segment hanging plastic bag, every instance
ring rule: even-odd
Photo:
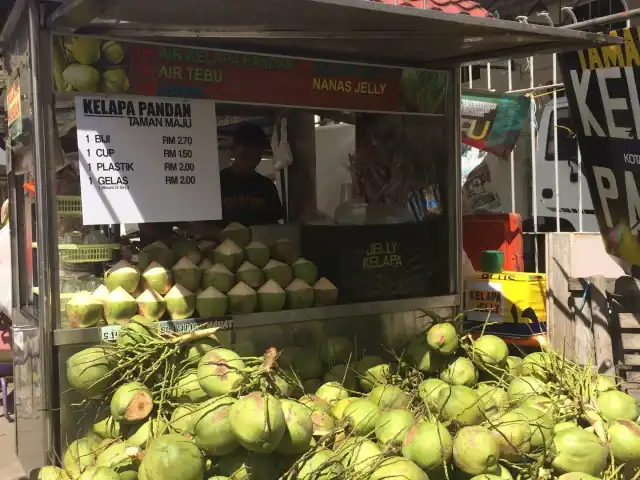
[[[12,314],[12,285],[11,262],[11,249],[10,230],[9,223],[0,229],[0,310],[10,317]]]
[[[274,126],[271,140],[271,144],[273,156],[273,165],[276,171],[282,170],[290,166],[293,162],[293,158],[290,146],[287,139],[287,120],[285,116],[278,118]]]

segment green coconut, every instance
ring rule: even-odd
[[[347,390],[338,382],[330,382],[322,385],[316,392],[316,396],[326,402],[330,405],[342,399],[348,398],[349,394]]]
[[[171,394],[177,402],[186,403],[196,403],[204,401],[208,398],[207,393],[202,388],[199,383],[196,369],[190,369],[185,372],[176,382]]]
[[[198,265],[202,261],[203,255],[199,248],[197,243],[195,240],[187,239],[181,239],[174,244],[173,249],[173,260],[176,264],[181,258],[187,257],[193,264]]]
[[[546,414],[547,413],[552,413],[555,408],[554,402],[549,398],[545,396],[539,395],[535,395],[527,398],[520,406],[525,407],[532,408]]]
[[[501,338],[494,335],[483,335],[473,342],[472,358],[482,369],[490,372],[494,372],[498,369],[502,369],[506,363],[508,356],[508,346]]]
[[[128,347],[139,344],[146,343],[154,338],[153,334],[157,327],[154,328],[152,325],[140,322],[136,317],[133,317],[130,323],[122,326],[119,333],[118,338],[116,343],[120,346],[124,347]]]
[[[574,428],[578,426],[576,422],[574,421],[567,421],[565,422],[561,422],[555,425],[553,429],[554,434],[555,434],[563,430]]]
[[[199,409],[202,408],[198,405],[188,404],[181,404],[176,407],[173,412],[169,424],[172,429],[180,433],[188,433],[193,437],[196,418],[200,413]]]
[[[270,260],[270,253],[269,248],[262,243],[257,241],[253,241],[244,248],[246,259],[254,265],[260,268],[264,268]]]
[[[384,460],[372,474],[368,480],[429,480],[428,475],[413,462],[401,457],[389,457]]]
[[[303,381],[302,384],[303,388],[303,392],[315,392],[325,383],[322,379],[316,378],[311,378]]]
[[[140,271],[124,260],[121,260],[108,270],[105,274],[105,284],[110,291],[114,291],[119,287],[130,293],[135,292],[141,279]]]
[[[166,305],[164,300],[159,293],[151,289],[147,289],[135,299],[140,313],[140,314],[149,319],[158,320],[163,316],[166,310]]]
[[[344,364],[337,364],[332,367],[330,371],[325,374],[324,379],[325,383],[330,382],[337,382],[342,385],[348,390],[355,391],[357,387],[357,378],[354,371]]]
[[[443,381],[452,385],[463,385],[469,387],[475,386],[478,380],[478,372],[472,361],[465,357],[458,357],[447,366],[440,374],[439,378]]]
[[[69,444],[63,456],[62,464],[67,474],[73,479],[77,479],[83,471],[95,464],[95,450],[96,444],[91,438],[83,437]]]
[[[302,348],[293,359],[292,368],[303,381],[317,378],[323,376],[323,367],[322,362],[315,348]],[[316,392],[317,388],[311,391]]]
[[[103,305],[100,299],[97,298],[88,292],[84,291],[76,294],[66,303],[65,309],[69,323],[70,328],[82,328],[93,327],[99,324],[103,318]]]
[[[114,367],[110,356],[107,349],[100,347],[89,347],[78,352],[69,357],[66,362],[66,375],[70,386],[87,398],[101,398],[111,381]]]
[[[427,344],[425,337],[421,336],[412,341],[407,348],[406,353],[408,363],[418,370],[424,373],[434,373],[441,365],[441,356]]]
[[[332,306],[336,304],[338,300],[339,292],[335,285],[325,277],[321,277],[313,286],[314,300],[313,306],[315,307]]]
[[[482,422],[485,418],[484,406],[477,393],[470,388],[462,385],[454,385],[449,388],[440,390],[437,399],[438,411],[442,420],[449,421],[460,426],[469,426],[476,425]]]
[[[292,265],[299,257],[299,253],[296,244],[292,240],[283,238],[275,241],[270,247],[271,257],[276,260],[284,263],[288,265]]]
[[[355,435],[366,436],[374,432],[376,423],[381,413],[380,409],[376,404],[369,400],[364,398],[354,400],[345,410],[344,415],[344,420],[350,431]]]
[[[220,240],[223,241],[227,239],[234,241],[239,247],[243,248],[249,245],[251,241],[251,230],[243,225],[237,222],[230,222],[220,233]]]
[[[360,387],[363,392],[370,392],[376,385],[383,384],[387,384],[390,376],[393,372],[394,367],[392,365],[384,363],[386,364],[379,364],[366,369],[362,377],[359,378]]]
[[[320,410],[312,410],[313,435],[317,437],[322,437],[330,433],[335,427],[335,421],[331,414],[328,412]]]
[[[122,432],[121,423],[117,421],[115,421],[111,415],[107,415],[105,418],[95,423],[92,427],[92,432],[94,433],[103,439],[118,439],[121,435]]]
[[[257,290],[257,293],[259,310],[263,312],[274,312],[282,310],[284,308],[286,300],[286,292],[273,280],[268,280],[264,285]]]
[[[105,302],[104,307],[105,317],[108,324],[121,324],[128,323],[132,317],[136,315],[138,307],[135,299],[126,291],[121,287],[117,287],[110,293]]]
[[[354,397],[348,397],[339,400],[332,404],[330,408],[330,413],[336,420],[341,421],[344,416],[344,411],[346,410],[347,406],[351,404],[355,399]]]
[[[283,438],[286,427],[285,417],[280,403],[276,398],[268,394],[263,394],[259,392],[253,392],[239,399],[231,408],[230,414],[231,428],[235,436],[243,447],[250,451],[266,454],[272,453]]]
[[[192,362],[199,362],[202,357],[208,352],[221,346],[220,341],[213,334],[213,336],[202,338],[187,344],[184,350],[185,358]]]
[[[224,264],[216,263],[210,268],[203,271],[201,285],[204,290],[209,287],[213,287],[225,294],[236,284],[236,277]]]
[[[150,265],[155,261],[166,269],[170,269],[174,265],[173,254],[166,244],[160,241],[157,241],[142,248],[139,253],[138,267],[144,271]]]
[[[508,356],[506,361],[505,370],[510,378],[514,378],[521,375],[521,370],[523,361],[522,358],[515,356]]]
[[[117,472],[110,468],[104,467],[90,467],[83,472],[77,480],[121,480],[120,476]]]
[[[161,295],[165,295],[172,288],[172,272],[154,260],[144,271],[142,275],[144,285],[149,288],[157,292]]]
[[[449,384],[437,378],[429,378],[421,382],[418,388],[418,395],[424,404],[432,413],[436,413],[440,406],[438,402],[438,396],[441,390],[449,390]]]
[[[452,354],[457,350],[459,343],[458,334],[454,326],[450,323],[445,323],[434,324],[428,331],[426,337],[427,343],[430,348],[442,355],[448,356]]]
[[[213,287],[209,287],[198,294],[196,298],[196,311],[200,317],[215,317],[224,316],[228,308],[228,301],[226,295],[225,295]]]
[[[304,458],[301,463],[299,471],[296,480],[335,480],[342,477],[345,469],[335,456],[333,452],[325,448],[320,448],[308,458]]]
[[[249,314],[255,311],[257,306],[257,296],[256,291],[244,282],[239,282],[228,292],[227,296],[229,305],[229,309],[232,314]]]
[[[609,455],[609,448],[596,435],[581,428],[576,427],[563,430],[556,433],[553,439],[552,446],[553,455],[552,466],[558,474],[570,473],[575,471],[577,466],[581,472],[600,478],[606,467]]]
[[[276,455],[266,455],[247,451],[243,449],[238,449],[232,454],[220,457],[217,469],[222,475],[226,475],[221,479],[238,480],[270,480],[278,478],[277,469],[278,464]]]
[[[521,368],[521,374],[524,376],[533,376],[545,382],[549,380],[551,370],[552,362],[551,356],[545,352],[535,352],[525,356]]]
[[[314,394],[306,394],[299,399],[299,402],[309,408],[313,411],[322,411],[330,414],[331,406],[325,400],[321,398]]]
[[[198,380],[203,390],[211,397],[218,397],[229,393],[242,384],[244,377],[243,370],[246,366],[237,353],[224,348],[215,348],[204,355],[198,365],[197,370]]]
[[[289,309],[302,309],[311,307],[313,304],[313,289],[304,281],[296,278],[285,288],[286,296],[286,304]]]
[[[477,425],[464,427],[458,432],[453,440],[453,450],[452,455],[455,466],[469,475],[496,474],[500,467],[498,461],[500,457],[500,450],[495,438],[489,430],[482,426]]]
[[[476,388],[477,393],[484,406],[487,418],[491,419],[504,414],[509,410],[509,399],[506,391],[492,384],[479,384]]]
[[[453,449],[453,440],[447,429],[440,422],[428,422],[424,421],[416,424],[409,430],[402,448],[402,456],[407,459],[412,461],[425,471],[429,471],[441,468],[451,460]]]
[[[220,456],[229,454],[238,448],[239,444],[232,431],[231,425],[230,414],[232,407],[236,403],[236,399],[229,397],[223,397],[207,403],[203,409],[204,411],[195,422],[193,429],[195,442],[202,451],[207,455]]]
[[[493,421],[491,427],[491,431],[495,441],[499,448],[501,457],[511,461],[521,460],[524,454],[530,453],[532,433],[529,423],[529,419],[521,413],[516,411],[511,411]]]
[[[615,459],[618,464],[622,463],[637,464],[640,462],[640,425],[628,420],[620,420],[611,422],[608,429],[610,440],[609,444],[612,453]]]
[[[294,278],[302,280],[309,285],[314,285],[317,280],[317,269],[316,265],[309,261],[303,258],[298,258],[292,265],[292,269]]]
[[[382,458],[382,452],[377,444],[367,439],[359,437],[350,437],[340,443],[335,449],[336,457],[348,471],[357,475],[371,470]]]
[[[205,463],[201,451],[194,442],[179,434],[167,434],[154,439],[146,450],[142,465],[149,480],[202,480],[205,473]]]
[[[416,419],[410,411],[403,409],[393,409],[382,412],[379,416],[375,426],[375,434],[378,441],[383,447],[389,446],[400,447],[403,445],[410,429],[416,424]]]
[[[320,355],[322,359],[327,365],[331,365],[348,363],[353,360],[353,346],[350,340],[344,337],[338,336],[329,336],[320,344]]]
[[[240,246],[230,239],[226,238],[213,252],[214,263],[219,263],[227,267],[228,270],[235,272],[242,263],[244,259],[244,252]]]
[[[144,423],[137,424],[132,426],[127,433],[127,438],[124,440],[127,445],[135,446],[139,448],[146,448],[149,442],[163,434],[167,433],[167,423],[161,418],[147,419]]]
[[[149,389],[141,383],[137,382],[131,382],[120,386],[113,395],[110,404],[110,411],[111,415],[115,421],[125,423],[132,423],[139,422],[147,418],[153,408],[153,398]]]
[[[239,282],[243,282],[255,289],[260,288],[265,282],[265,278],[264,274],[260,268],[259,268],[250,262],[246,261],[241,264],[236,273],[236,277]]]
[[[559,476],[557,480],[601,480],[598,478],[584,473],[578,472],[570,472],[572,473],[567,473]]]
[[[524,405],[512,411],[513,413],[517,413],[525,417],[528,421],[531,432],[531,436],[530,441],[532,450],[540,448],[546,449],[551,443],[551,439],[554,432],[554,422],[551,412],[545,412],[535,408]]]
[[[202,274],[202,270],[192,261],[187,257],[182,257],[172,268],[172,272],[173,278],[176,284],[179,284],[191,291],[195,291],[200,287]]]
[[[601,416],[606,420],[612,421],[615,420],[624,420],[637,421],[640,416],[640,406],[634,397],[623,392],[615,390],[611,390],[603,393],[597,398],[596,403]]]
[[[508,387],[507,392],[510,402],[514,404],[520,404],[530,397],[536,395],[540,395],[545,393],[547,389],[546,384],[541,380],[532,376],[524,376],[513,379]]]
[[[266,279],[275,281],[281,288],[285,288],[293,281],[293,274],[290,266],[272,258],[263,269]]]
[[[411,396],[406,392],[396,385],[378,384],[372,390],[369,395],[369,399],[374,403],[382,410],[402,408],[408,406],[411,402]]]
[[[164,298],[166,304],[166,308],[172,320],[180,320],[192,317],[195,310],[196,299],[194,294],[181,284],[175,284]]]
[[[198,267],[203,273],[208,270],[214,265],[212,261],[207,258],[204,258],[198,265]]]
[[[210,240],[205,239],[198,242],[198,248],[203,254],[205,258],[213,263],[213,253],[215,249],[219,244],[218,242]]]
[[[109,468],[113,470],[118,474],[120,479],[125,480],[137,480],[137,471],[139,467],[139,457],[141,454],[140,448],[120,442],[117,442],[110,445],[99,453],[96,458],[96,467],[102,467]]]
[[[377,383],[386,383],[384,382],[379,382],[378,377],[373,375],[373,369],[381,366],[386,365],[383,359],[377,356],[365,356],[354,364],[354,370],[357,374],[361,390],[365,392],[370,392]]]
[[[617,389],[617,383],[615,378],[603,375],[594,375],[591,379],[589,389],[589,393],[591,398],[596,398],[605,392]]]
[[[285,432],[281,440],[276,449],[276,452],[287,455],[295,455],[302,454],[309,450],[313,437],[313,431],[312,410],[300,403],[293,400],[283,399],[280,402],[286,425]]]
[[[65,470],[54,466],[46,466],[39,469],[38,473],[37,480],[69,480],[69,477]],[[107,478],[106,480],[111,480]]]

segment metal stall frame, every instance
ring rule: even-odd
[[[178,5],[167,0],[114,1],[94,0],[76,0],[64,2],[50,15],[37,0],[19,0],[14,8],[28,10],[32,61],[33,97],[38,103],[33,116],[38,125],[35,153],[37,196],[39,259],[39,314],[41,376],[45,380],[43,392],[45,415],[42,420],[42,454],[21,457],[32,467],[56,462],[57,445],[55,410],[58,402],[56,361],[59,346],[99,341],[99,329],[54,331],[59,313],[54,175],[52,123],[54,117],[53,82],[49,61],[51,35],[55,33],[92,35],[134,41],[149,41],[159,37],[189,46],[206,46],[240,51],[402,67],[443,69],[451,72],[453,80],[447,105],[452,129],[449,151],[452,158],[447,172],[449,233],[452,242],[449,258],[451,296],[367,303],[269,314],[259,313],[233,319],[237,328],[349,316],[381,314],[447,307],[452,312],[461,307],[462,277],[462,237],[459,108],[460,97],[459,66],[465,63],[531,54],[539,51],[552,52],[623,42],[608,36],[462,15],[452,15],[430,10],[404,8],[360,0],[283,0],[271,3],[259,0],[231,3],[221,0],[208,1],[205,11],[198,0],[185,0]],[[22,304],[21,293],[14,300],[14,311],[19,316]],[[11,33],[3,31],[2,38]]]

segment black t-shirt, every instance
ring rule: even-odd
[[[220,172],[223,219],[225,223],[232,222],[239,222],[246,226],[270,224],[276,223],[283,218],[283,209],[277,189],[273,181],[255,172],[241,175],[235,173],[229,167]]]

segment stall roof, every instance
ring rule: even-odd
[[[351,61],[360,61],[419,67],[452,67],[459,64],[545,52],[582,49],[594,46],[623,42],[609,36],[467,15],[445,13],[427,9],[402,7],[364,0],[246,0],[240,1],[218,0],[96,0],[74,0],[65,3],[49,17],[50,24],[60,32],[100,35],[168,42],[188,38],[190,43],[205,46]]]

